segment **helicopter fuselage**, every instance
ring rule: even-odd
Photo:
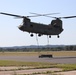
[[[58,39],[59,38],[59,34],[63,31],[62,24],[62,20],[60,19],[67,19],[72,18],[76,18],[76,16],[71,16],[61,17],[57,17],[47,16],[52,14],[42,14],[33,13],[31,13],[36,15],[31,16],[24,16],[12,14],[1,12],[0,13],[1,14],[11,16],[17,17],[18,18],[22,18],[23,20],[23,24],[18,27],[21,31],[25,31],[31,33],[35,33],[41,35],[50,35],[48,36],[54,35],[58,35]],[[52,19],[51,24],[48,25],[44,24],[37,23],[33,22],[30,21],[29,17],[37,17],[38,16],[45,16],[46,17],[55,18],[55,20],[53,20]],[[57,14],[58,13],[53,13],[53,14]]]
[[[59,28],[61,27],[54,26],[43,24],[32,22],[25,22],[24,24],[19,26],[19,28],[21,31],[25,31],[30,33],[34,33],[42,35],[58,35],[64,30]]]

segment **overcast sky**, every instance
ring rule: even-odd
[[[54,16],[58,17],[63,16],[73,16],[71,15],[75,16],[74,15],[76,16],[76,0],[0,0],[0,12],[3,12],[15,14],[27,16],[32,14],[28,13],[31,12],[43,14],[54,13],[59,13],[61,14],[51,15]],[[36,39],[36,35],[34,33],[34,37],[30,37],[29,33],[20,31],[18,28],[19,24],[20,25],[22,21],[22,19],[16,19],[13,17],[2,15],[0,15],[0,47],[15,46],[22,46],[33,45],[37,45]],[[60,34],[60,38],[57,38],[57,36],[51,36],[53,37],[49,39],[49,44],[54,45],[76,45],[76,18],[72,18],[74,19],[62,19],[63,21],[63,25],[64,31]],[[31,21],[39,23],[49,24],[53,18],[41,17],[36,17],[34,18],[35,17],[31,18],[30,17]],[[44,35],[44,36],[38,38],[40,46],[41,45],[47,45],[47,36]]]

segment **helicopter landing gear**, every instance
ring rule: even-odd
[[[51,35],[49,35],[49,38],[51,38]]]
[[[41,35],[42,34],[38,34],[39,38]]]
[[[29,36],[33,37],[35,35],[32,34]]]
[[[59,36],[58,34],[57,38],[61,37]]]

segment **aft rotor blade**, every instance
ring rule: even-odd
[[[45,16],[50,15],[59,14],[61,13],[55,13],[43,14],[31,13],[29,14],[33,14],[37,16]]]
[[[13,16],[21,18],[24,18],[24,16],[17,15],[6,13],[0,12],[0,14],[6,15]]]
[[[66,19],[71,18],[76,18],[76,16],[68,16],[66,17],[59,17],[62,18]]]

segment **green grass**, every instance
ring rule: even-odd
[[[46,63],[34,62],[27,62],[17,61],[5,60],[0,60],[0,66],[34,66],[32,67],[42,66],[46,65],[47,66],[51,64]]]
[[[76,64],[57,64],[56,66],[63,69],[63,71],[67,71],[76,70]]]
[[[42,74],[55,75],[61,75],[59,74],[55,74],[55,73],[63,71],[69,71],[76,70],[76,64],[59,64],[47,63],[33,62],[26,62],[16,61],[4,60],[0,60],[0,66],[25,66],[29,68],[22,69],[24,68],[12,69],[11,68],[10,71],[14,71],[14,73],[14,75],[19,75],[17,74],[16,73],[15,71],[18,70],[33,69],[37,69],[46,68],[61,68],[63,70],[57,71],[51,71],[41,72],[29,74],[22,74],[25,75],[31,75]],[[9,71],[10,70],[5,70],[5,71]]]
[[[35,69],[39,68],[37,69],[44,68],[60,68],[64,71],[72,70],[76,70],[76,64],[59,64],[47,63],[33,62],[28,62],[14,61],[4,60],[0,60],[0,66],[22,66],[33,67]]]

